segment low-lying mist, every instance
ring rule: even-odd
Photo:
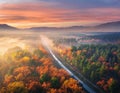
[[[29,32],[25,31],[21,32],[23,31],[19,32],[21,31],[16,32],[18,31],[14,32],[16,31],[1,31],[0,34],[0,55],[2,55],[10,48],[17,47],[15,46],[20,47],[23,49],[28,48],[26,49],[31,49],[32,46],[33,48],[38,46],[40,43],[40,37],[41,33]]]
[[[120,42],[119,38],[120,34],[119,32],[115,33],[116,32],[87,32],[83,31],[85,32],[77,31],[31,31],[19,30],[17,31],[0,31],[0,55],[2,55],[10,48],[16,47],[17,46],[22,48],[25,49],[25,48],[28,49],[32,50],[33,48],[38,47],[41,41],[41,36],[44,35],[48,37],[48,38],[53,40],[55,44],[56,43],[63,44],[69,46],[84,44],[94,44],[92,43],[96,44],[100,43],[104,44],[109,43],[118,43]]]

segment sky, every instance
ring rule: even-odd
[[[103,23],[114,21],[120,21],[120,0],[0,0],[0,24],[8,24],[17,27],[22,28],[26,28],[38,26],[44,27],[42,26],[53,27],[61,27],[70,26],[89,25],[94,25],[98,24]]]

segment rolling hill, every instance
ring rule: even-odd
[[[90,30],[90,31],[94,30],[98,31],[99,30],[103,31],[101,30],[116,30],[116,28],[119,32],[120,26],[120,21],[115,21],[117,22],[110,22],[101,24],[94,26],[78,26],[64,27],[33,27],[24,29],[24,30],[33,31],[69,31],[78,30],[76,31],[83,30]],[[10,26],[6,24],[0,24],[0,30],[21,30],[15,27]]]

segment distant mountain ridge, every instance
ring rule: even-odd
[[[117,22],[110,22],[104,23],[94,26],[78,26],[64,27],[57,27],[59,28],[55,27],[33,27],[28,29],[31,30],[86,30],[93,29],[91,30],[102,29],[120,29],[120,21],[115,21]]]
[[[33,27],[28,29],[31,30],[64,30],[77,29],[82,29],[87,27],[83,26],[72,26],[70,27]]]
[[[93,30],[104,29],[120,29],[120,21],[115,21],[117,22],[109,22],[94,26],[78,26],[64,27],[33,27],[25,29],[23,30],[29,30],[32,31],[30,30],[34,31],[38,31],[51,30],[49,31],[56,30],[91,30],[89,29]],[[20,30],[20,29],[10,26],[6,24],[0,24],[0,30]]]
[[[0,30],[17,30],[19,29],[12,26],[10,26],[6,24],[0,24]]]
[[[96,27],[100,28],[98,27],[109,28],[120,28],[120,21],[115,21],[117,22],[110,22],[101,24],[96,26]]]

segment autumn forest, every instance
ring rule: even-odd
[[[32,52],[28,51],[29,50],[24,50],[19,47],[15,47],[10,49],[3,55],[4,57],[0,59],[0,93],[86,93],[83,89],[78,83],[75,79],[71,78],[71,77],[65,70],[58,66],[55,66],[54,64],[54,60],[49,56],[47,51],[46,51],[42,45],[41,45]]]

